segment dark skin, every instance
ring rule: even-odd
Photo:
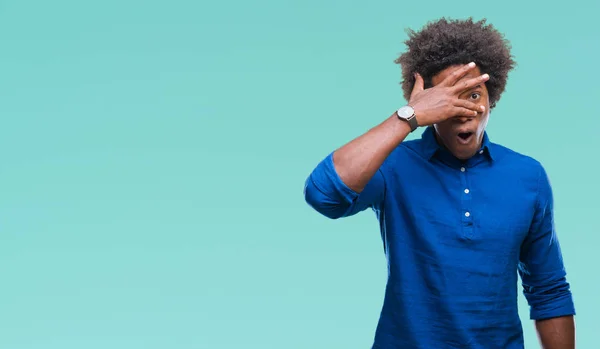
[[[465,160],[473,156],[480,148],[484,133],[489,117],[489,98],[487,89],[484,82],[483,82],[465,90],[457,97],[485,107],[485,111],[480,111],[475,115],[455,117],[444,120],[435,124],[434,125],[438,142],[443,144],[454,156],[460,159]],[[460,71],[460,66],[450,66],[435,75],[431,80],[433,87],[437,86],[442,83],[447,77],[457,71]],[[476,78],[482,74],[479,68],[475,67],[467,72],[457,84],[464,84],[471,78]],[[419,108],[418,100],[413,102]]]
[[[476,65],[450,66],[432,77],[432,87],[425,90],[423,78],[417,74],[415,84],[408,104],[413,107],[419,126],[433,125],[436,130],[436,137],[453,155],[460,159],[467,159],[474,155],[480,148],[484,131],[489,117],[489,98],[485,83],[490,77],[482,73]],[[395,113],[380,124],[336,150],[333,155],[335,169],[343,182],[356,192],[360,193],[391,152],[410,134],[410,126],[405,121],[399,120]],[[543,349],[575,349],[575,327],[573,315],[536,321],[535,326]]]
[[[574,316],[569,316],[565,316],[542,320],[537,320],[535,324],[539,339],[543,349],[575,349],[575,325]]]

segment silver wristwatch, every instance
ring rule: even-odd
[[[416,118],[415,113],[413,108],[407,105],[398,109],[396,113],[399,119],[404,120],[408,122],[411,128],[411,132],[418,128],[418,124]]]

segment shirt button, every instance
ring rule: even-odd
[[[470,217],[470,212],[465,212],[465,216],[468,217]]]
[[[481,150],[480,149],[479,154],[483,154],[483,152],[485,151]]]
[[[470,192],[469,189],[465,189],[464,192],[466,194],[468,194]]]
[[[463,167],[460,168],[461,172],[465,172],[465,168]]]

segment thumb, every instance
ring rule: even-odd
[[[419,73],[416,73],[414,74],[415,78],[415,83],[413,87],[413,89],[411,93],[411,97],[415,95],[417,93],[424,90],[424,81],[422,77]]]

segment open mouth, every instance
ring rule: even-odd
[[[473,136],[473,132],[461,132],[459,133],[458,134],[458,139],[459,143],[464,144],[468,144],[472,138]]]

